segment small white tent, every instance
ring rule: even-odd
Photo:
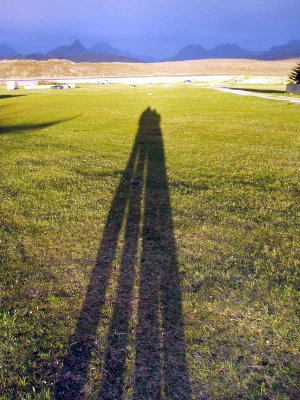
[[[18,89],[18,82],[14,81],[8,81],[7,84],[7,90],[13,90]]]

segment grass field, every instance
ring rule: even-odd
[[[85,86],[76,90],[30,93],[19,90],[10,95],[0,90],[1,211],[0,346],[0,399],[152,399],[181,400],[203,399],[232,400],[236,399],[295,400],[300,398],[299,373],[299,229],[300,105],[243,97],[190,86],[158,87],[124,87],[111,85],[107,87]]]

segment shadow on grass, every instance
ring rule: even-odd
[[[29,123],[12,125],[4,125],[0,123],[0,135],[3,134],[7,134],[24,132],[24,133],[41,129],[44,129],[52,126],[58,124],[70,121],[71,120],[76,119],[79,115],[73,117],[59,120],[46,122],[42,123],[32,124]]]
[[[23,97],[27,95],[23,94],[20,94],[16,95],[10,94],[6,94],[8,95],[0,95],[0,100],[2,99],[6,99],[18,97]]]
[[[268,89],[264,89],[246,88],[241,88],[233,87],[230,89],[236,90],[240,90],[252,92],[257,93],[274,94],[283,94],[287,92],[283,90]]]
[[[54,399],[74,399],[84,398],[84,386],[87,379],[91,357],[97,338],[98,327],[101,322],[101,313],[104,305],[113,262],[116,257],[122,226],[124,226],[124,243],[122,249],[119,274],[117,280],[117,291],[106,344],[106,350],[101,369],[102,373],[97,399],[102,400],[124,399],[125,395],[124,383],[126,374],[131,373],[133,399],[138,400],[148,399],[191,400],[190,385],[185,353],[184,330],[182,315],[180,280],[173,229],[169,190],[167,179],[163,140],[160,125],[160,115],[148,107],[141,116],[138,131],[132,151],[116,192],[109,211],[98,254],[74,334],[70,339],[68,352],[65,357],[62,370],[56,384]],[[126,371],[127,350],[131,333],[130,324],[132,317],[133,289],[136,273],[138,284],[137,328],[134,334],[135,362],[133,371]],[[142,241],[140,254],[138,246],[140,236]]]

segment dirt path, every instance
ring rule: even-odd
[[[281,101],[286,101],[292,103],[296,103],[300,104],[300,98],[291,98],[283,96],[274,96],[266,94],[253,92],[242,90],[226,88],[213,88],[216,90],[228,93],[230,93],[242,96],[258,97],[266,99]]]

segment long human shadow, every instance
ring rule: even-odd
[[[87,378],[91,356],[96,340],[98,327],[101,322],[101,312],[104,304],[112,266],[115,259],[121,230],[124,222],[125,231],[117,285],[117,291],[107,341],[106,353],[103,362],[101,382],[99,388],[98,399],[103,400],[125,399],[124,381],[127,373],[133,373],[133,399],[138,400],[149,399],[190,400],[191,394],[185,350],[180,284],[177,260],[163,142],[159,114],[147,107],[141,116],[138,131],[132,151],[111,205],[104,230],[102,240],[75,331],[70,340],[68,353],[65,357],[62,370],[56,385],[54,399],[77,399],[84,398],[83,390]],[[126,371],[126,360],[132,314],[133,287],[136,273],[138,282],[138,295],[137,326],[134,338],[135,344],[135,364],[134,371]],[[138,237],[142,238],[141,258],[138,258]]]

